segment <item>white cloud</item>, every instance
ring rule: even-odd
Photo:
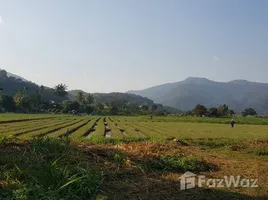
[[[2,16],[0,16],[0,25],[3,23]]]
[[[213,61],[219,61],[220,60],[217,56],[213,56],[212,60],[213,58]]]

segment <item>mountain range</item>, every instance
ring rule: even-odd
[[[261,114],[268,112],[268,83],[251,82],[246,80],[236,80],[228,82],[220,82],[209,80],[205,78],[190,77],[182,81],[160,85],[141,90],[134,90],[123,93],[94,93],[93,95],[96,100],[103,103],[108,103],[115,100],[131,102],[135,102],[141,104],[146,104],[150,105],[153,103],[161,104],[168,108],[172,113],[176,113],[180,110],[186,111],[191,110],[198,104],[202,104],[208,107],[217,107],[223,104],[227,104],[229,108],[235,110],[236,112],[240,112],[246,108],[255,108],[257,112]],[[18,75],[7,72],[6,74],[9,79],[2,77],[0,72],[0,88],[4,88],[4,93],[14,95],[17,91],[23,89],[26,85],[30,92],[35,92],[39,87],[37,84],[33,83]],[[53,88],[45,87],[45,95],[48,100],[61,100],[53,92]],[[69,91],[68,99],[74,100],[78,90]]]
[[[197,104],[202,104],[208,107],[217,107],[223,104],[227,104],[229,108],[233,109],[237,112],[240,112],[246,108],[252,107],[256,109],[260,113],[268,113],[268,83],[262,83],[252,82],[245,80],[236,80],[228,82],[218,82],[206,79],[207,78],[190,77],[185,80],[173,83],[164,84],[141,90],[136,90],[128,91],[128,93],[139,95],[151,99],[157,103],[176,108],[185,111],[193,109]]]

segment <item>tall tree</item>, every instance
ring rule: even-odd
[[[255,109],[251,108],[246,108],[242,113],[243,116],[251,116],[249,115],[253,116],[257,115],[257,113]]]
[[[6,95],[0,95],[0,108],[1,108],[5,109],[3,110],[9,112],[14,112],[16,108],[16,105],[12,96]]]
[[[56,94],[60,97],[66,97],[68,93],[67,91],[68,87],[64,84],[61,83],[61,84],[56,85],[54,88],[54,90],[55,94]]]
[[[90,105],[93,104],[94,100],[94,99],[93,95],[89,94],[88,95],[86,98],[86,103]]]
[[[204,105],[198,104],[193,110],[193,114],[197,115],[198,116],[202,116],[207,114],[207,109]]]
[[[40,89],[40,93],[43,95],[45,88],[42,84],[39,89]]]
[[[229,109],[228,105],[225,104],[223,105],[218,108],[218,112],[219,116],[227,116],[228,114]]]
[[[38,112],[42,109],[44,102],[44,98],[41,92],[42,91],[36,90],[35,94],[33,94],[30,96],[31,98],[32,103],[34,107],[34,109],[37,113]]]
[[[218,109],[216,108],[210,108],[208,111],[208,116],[211,117],[218,117],[219,116],[218,111]]]
[[[141,109],[144,111],[148,111],[149,107],[148,105],[144,104],[141,106]]]
[[[14,96],[14,100],[16,104],[17,109],[21,112],[27,112],[27,113],[32,111],[33,104],[31,99],[29,95],[22,91],[18,91],[16,95]]]
[[[85,103],[85,99],[84,94],[82,91],[80,91],[78,92],[76,97],[78,101],[81,105]]]

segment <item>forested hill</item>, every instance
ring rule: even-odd
[[[139,95],[124,93],[114,92],[112,93],[92,93],[91,95],[94,97],[95,101],[105,104],[111,104],[115,103],[116,104],[120,107],[120,106],[124,106],[125,104],[134,103],[138,105],[144,105],[151,106],[155,105],[155,102],[149,98],[143,97]],[[158,109],[173,114],[180,114],[183,112],[180,110],[172,107],[166,106],[161,105],[163,104],[157,104]],[[76,100],[76,96],[77,96],[79,92],[82,92],[85,96],[89,94],[81,90],[71,90],[73,91],[68,91],[69,93],[68,98],[72,100]]]
[[[4,70],[0,70],[0,87],[1,89],[3,94],[7,94],[13,96],[18,92],[21,91],[27,91],[27,93],[31,94],[35,94],[36,92],[41,90],[41,86],[39,86],[36,84],[29,81],[23,81],[26,79],[17,78],[15,78],[20,76],[15,75],[11,75],[10,77],[10,74]],[[45,99],[45,100],[56,101],[60,101],[68,98],[66,97],[60,97],[55,94],[53,89],[52,88],[44,87],[42,92]]]
[[[137,95],[124,93],[114,92],[112,93],[92,93],[93,96],[96,101],[105,104],[113,102],[120,102],[124,103],[129,102],[134,102],[141,105],[142,104],[152,105],[155,103],[150,99]],[[69,94],[69,99],[74,100],[78,93],[78,92],[82,92],[86,95],[90,94],[80,90],[70,90],[72,91],[68,91],[70,95]]]

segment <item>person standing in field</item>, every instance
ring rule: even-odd
[[[233,128],[235,123],[233,118],[230,122],[232,128]]]

